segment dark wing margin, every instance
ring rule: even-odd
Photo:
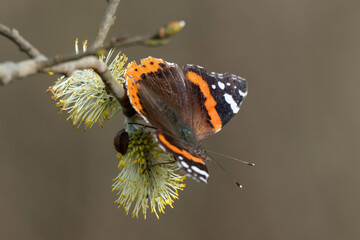
[[[187,65],[182,68],[185,76],[185,82],[191,86],[193,92],[198,92],[199,98],[202,105],[202,109],[201,113],[192,113],[203,119],[201,124],[196,122],[191,126],[199,137],[200,140],[212,135],[218,131],[232,119],[240,109],[240,106],[247,94],[247,83],[245,79],[233,74],[227,73],[221,74],[213,72],[209,74],[204,68],[196,65]]]

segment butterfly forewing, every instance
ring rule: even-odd
[[[192,91],[197,97],[198,101],[201,105],[201,110],[193,113],[197,116],[194,122],[191,122],[192,126],[191,126],[200,140],[210,136],[219,131],[224,125],[228,123],[231,119],[239,110],[241,104],[247,93],[247,84],[246,80],[238,76],[228,73],[220,74],[212,72],[211,74],[207,73],[205,69],[196,65],[186,65],[183,69],[185,77],[185,82],[193,87],[187,89],[189,95]],[[199,118],[201,121],[199,124]]]
[[[183,75],[181,70],[176,64],[169,64],[160,59],[149,57],[150,58],[143,59],[138,66],[134,61],[125,73],[127,91],[131,102],[137,112],[143,117],[152,125],[157,128],[168,132],[172,135],[177,135],[177,125],[181,121],[179,114],[180,110],[186,108],[186,101],[185,87],[183,81]]]

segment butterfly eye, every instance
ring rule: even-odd
[[[116,150],[117,151],[123,155],[125,155],[127,151],[129,142],[129,134],[125,131],[127,130],[123,129],[119,131],[118,132],[114,138],[114,146]]]

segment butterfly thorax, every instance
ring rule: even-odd
[[[180,138],[186,142],[193,146],[197,146],[198,145],[198,141],[196,136],[194,132],[189,128],[183,125],[179,125],[178,128],[178,133]]]
[[[195,133],[189,128],[185,126],[180,126],[178,129],[180,133],[180,135],[179,137],[192,147],[192,151],[199,157],[204,160],[210,160],[210,158],[206,153],[206,152],[201,146],[197,138]]]

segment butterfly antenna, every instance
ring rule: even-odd
[[[253,163],[241,160],[234,157],[229,156],[224,154],[219,153],[207,150],[207,152],[218,155],[219,156],[220,156],[230,159],[243,163],[249,166],[255,166],[255,163]]]
[[[228,172],[216,159],[212,158],[211,159],[228,175],[228,177],[230,177],[236,185],[240,188],[242,188],[242,186],[233,176],[233,175]]]

